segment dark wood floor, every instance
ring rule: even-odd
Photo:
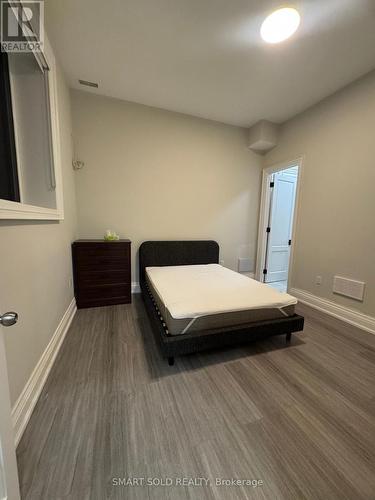
[[[307,316],[304,334],[293,338],[291,346],[286,347],[284,336],[244,347],[178,358],[174,367],[169,367],[156,351],[140,296],[131,305],[80,310],[74,320],[18,449],[18,459],[23,500],[178,499],[278,499],[345,500],[375,499],[375,337],[332,319],[322,322],[322,316],[312,311]],[[113,478],[208,478],[211,486],[170,487],[113,486]],[[263,480],[263,486],[215,486],[215,478]]]

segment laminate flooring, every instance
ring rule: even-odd
[[[133,304],[81,310],[77,312],[17,450],[22,497],[27,500],[184,499],[218,499],[375,500],[375,337],[303,306],[299,310],[305,317],[305,332],[293,336],[288,347],[283,335],[243,347],[224,349],[176,358],[175,366],[170,367],[156,349],[141,297],[134,296]]]

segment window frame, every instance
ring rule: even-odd
[[[2,161],[9,162],[9,167],[5,173],[1,176],[1,182],[7,182],[6,190],[11,198],[3,198],[12,201],[20,202],[20,195],[18,171],[17,158],[15,147],[15,134],[13,118],[11,93],[10,89],[9,70],[8,59],[4,53],[1,53],[2,62],[1,69],[0,93],[3,107],[5,108],[1,112],[0,125],[3,129],[1,136],[0,154],[2,155]]]
[[[48,84],[48,88],[52,145],[52,153],[56,186],[55,190],[56,200],[56,208],[49,208],[26,204],[25,203],[0,199],[0,219],[13,220],[64,220],[63,193],[61,163],[60,132],[57,88],[57,70],[55,57],[51,46],[45,33],[44,40],[44,49],[43,54],[49,66]]]

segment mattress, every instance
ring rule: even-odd
[[[146,281],[166,325],[167,332],[172,335],[176,335],[199,330],[211,329],[238,325],[271,319],[278,319],[295,314],[294,310],[297,300],[289,294],[281,293],[267,285],[228,269],[218,264],[201,265],[150,267],[146,267]]]

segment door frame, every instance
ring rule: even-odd
[[[302,182],[302,178],[304,157],[302,156],[292,160],[288,160],[269,165],[264,168],[262,174],[261,200],[258,233],[257,255],[256,264],[255,279],[259,281],[263,282],[263,271],[266,254],[266,242],[269,213],[270,197],[271,193],[269,187],[270,179],[273,174],[280,171],[285,170],[294,166],[298,166],[298,175],[296,189],[296,194],[292,227],[292,242],[290,252],[288,271],[288,289],[289,289],[291,274],[294,262],[295,237],[300,203],[300,194]]]

